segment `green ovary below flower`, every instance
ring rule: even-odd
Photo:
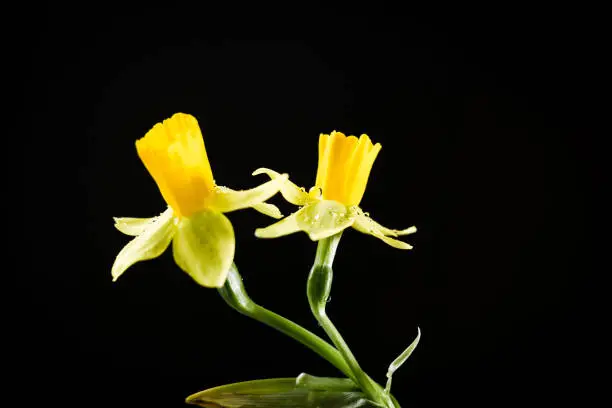
[[[364,193],[372,166],[381,148],[378,142],[375,146],[366,134],[358,138],[333,131],[330,135],[321,134],[319,140],[319,159],[315,186],[307,192],[288,180],[284,181],[281,190],[283,197],[291,203],[301,207],[298,211],[270,226],[256,230],[255,235],[260,238],[274,238],[300,231],[305,231],[314,242],[329,237],[351,226],[361,232],[375,236],[391,246],[401,249],[412,249],[410,245],[393,237],[415,233],[415,226],[402,230],[389,229],[372,220],[359,206]],[[266,173],[273,181],[284,176],[270,169],[262,168],[255,171],[253,175]]]
[[[203,139],[197,120],[191,115],[177,113],[169,119],[157,124],[142,138],[136,141],[136,148],[139,156],[156,183],[169,208],[160,215],[150,218],[114,218],[116,228],[127,235],[136,236],[118,254],[112,268],[113,281],[117,280],[127,269],[137,262],[158,257],[173,243],[173,255],[178,266],[203,287],[221,287],[225,281],[234,257],[235,239],[232,225],[223,213],[250,207],[274,218],[283,217],[277,207],[263,202],[275,194],[287,179],[287,175],[282,175],[251,190],[236,191],[215,184]]]

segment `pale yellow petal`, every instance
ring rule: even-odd
[[[286,180],[280,190],[285,200],[294,205],[302,206],[313,200],[311,198],[305,190],[305,189],[299,187],[295,184],[289,180]],[[271,179],[275,179],[283,175],[273,170],[265,168],[260,168],[251,173],[254,175],[264,174],[268,175]]]
[[[409,235],[417,232],[417,230],[416,226],[412,226],[402,230],[390,230],[382,226],[379,226],[385,231],[391,231],[395,233],[395,236],[400,236]],[[385,233],[385,235],[391,235],[393,234],[389,234]]]
[[[123,233],[127,235],[134,236],[138,236],[158,217],[142,218],[118,217],[113,217],[115,223],[114,225],[116,229]]]
[[[338,202],[330,200],[321,200],[307,205],[296,213],[297,222],[300,229],[308,234],[312,241],[316,241],[333,235],[349,227],[353,224],[355,218],[353,213],[348,210],[346,206]]]
[[[252,208],[261,213],[276,219],[279,219],[283,217],[282,212],[274,205],[266,202],[263,202],[252,205]],[[216,189],[217,192],[226,194],[229,193],[236,193],[237,191],[224,186],[217,186]]]
[[[358,209],[354,224],[352,226],[357,230],[363,233],[371,235],[381,240],[389,245],[399,249],[412,249],[412,246],[402,241],[391,238],[387,235],[393,236],[406,235],[416,232],[416,227],[413,226],[403,230],[393,230],[382,226],[373,220],[359,209]]]
[[[163,253],[169,245],[175,232],[174,217],[172,210],[167,210],[149,224],[145,230],[131,241],[120,251],[115,260],[112,267],[111,272],[114,282],[131,266],[140,261],[152,259],[157,257]]]
[[[257,187],[247,190],[233,190],[226,187],[217,187],[213,195],[209,198],[208,209],[224,213],[251,207],[264,202],[278,192],[283,184],[287,180],[288,175],[284,174]]]
[[[297,222],[296,216],[302,209],[267,227],[256,229],[255,236],[259,238],[275,238],[291,234],[301,230]]]
[[[252,208],[261,213],[268,216],[277,219],[284,217],[278,207],[272,204],[263,202],[265,203],[254,204]]]
[[[417,232],[417,228],[414,226],[412,226],[402,230],[392,229],[383,226],[368,216],[363,213],[359,214],[366,218],[361,221],[365,226],[367,228],[376,230],[386,236],[391,236],[395,237],[400,236],[412,234]]]
[[[402,241],[389,237],[385,236],[381,234],[371,234],[375,237],[381,240],[394,248],[407,250],[412,248],[414,247]]]
[[[133,236],[137,236],[144,232],[152,223],[160,217],[158,216],[154,217],[146,218],[118,217],[113,217],[115,222],[114,226],[121,232],[127,235]],[[172,211],[169,207],[165,212]]]
[[[177,226],[177,231],[173,240],[173,253],[175,261],[179,267],[193,278],[199,284],[205,287],[222,287],[225,281],[234,257],[235,247],[235,240],[233,228],[229,220],[222,213],[205,210],[186,217],[181,218]]]

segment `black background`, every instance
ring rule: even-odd
[[[23,160],[24,216],[19,219],[26,245],[16,277],[20,287],[9,310],[17,340],[7,352],[14,392],[23,407],[59,402],[63,406],[182,407],[186,395],[215,385],[258,378],[294,376],[302,372],[331,376],[338,374],[333,367],[294,341],[227,308],[215,291],[199,287],[174,265],[170,250],[155,260],[134,265],[117,283],[111,283],[110,266],[128,238],[113,228],[112,216],[153,217],[166,206],[136,153],[133,142],[155,124],[177,112],[191,113],[199,120],[217,183],[234,188],[250,188],[266,180],[249,174],[261,165],[288,173],[297,184],[308,188],[314,183],[318,134],[335,130],[357,135],[365,133],[384,146],[373,168],[362,207],[382,224],[397,228],[417,225],[419,233],[406,238],[416,249],[402,252],[351,229],[344,234],[335,265],[336,277],[328,310],[366,371],[382,383],[388,363],[413,340],[418,325],[424,333],[416,353],[395,375],[394,394],[405,407],[549,405],[567,401],[589,406],[598,388],[600,312],[592,244],[592,204],[600,163],[595,158],[605,51],[603,22],[597,10],[463,7],[401,11],[374,5],[316,9],[310,4],[288,7],[205,6],[188,5],[128,7],[124,5],[42,6],[28,14],[15,36],[19,76],[17,89],[25,107]],[[256,240],[252,231],[273,221],[253,211],[229,213],[237,234],[236,260],[252,299],[323,335],[307,309],[305,281],[316,247],[303,233],[276,240]],[[277,197],[272,200],[287,214],[294,209]]]

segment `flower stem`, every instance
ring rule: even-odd
[[[227,304],[242,314],[254,319],[267,325],[296,340],[312,350],[336,367],[352,380],[357,383],[352,371],[343,357],[334,347],[318,336],[297,324],[253,302],[247,294],[242,282],[242,278],[239,273],[235,264],[232,264],[228,277],[223,287],[219,288],[218,291]]]
[[[392,408],[398,406],[384,390],[364,372],[338,330],[327,315],[325,308],[330,294],[333,277],[332,265],[342,232],[319,241],[314,264],[309,274],[307,286],[307,294],[312,313],[345,360],[362,390],[371,400],[387,408]]]

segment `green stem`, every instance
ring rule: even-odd
[[[386,407],[395,407],[396,405],[377,383],[372,380],[362,369],[338,330],[327,315],[325,308],[330,294],[333,277],[332,265],[342,232],[319,241],[314,264],[308,277],[307,294],[312,313],[345,360],[362,390],[371,400]]]
[[[232,264],[228,277],[223,287],[218,289],[221,296],[226,302],[230,306],[242,314],[254,319],[267,325],[296,340],[312,350],[325,359],[341,371],[348,377],[357,383],[355,376],[343,357],[334,347],[313,333],[293,322],[253,302],[247,294],[242,283],[242,278],[239,273],[235,264]]]

